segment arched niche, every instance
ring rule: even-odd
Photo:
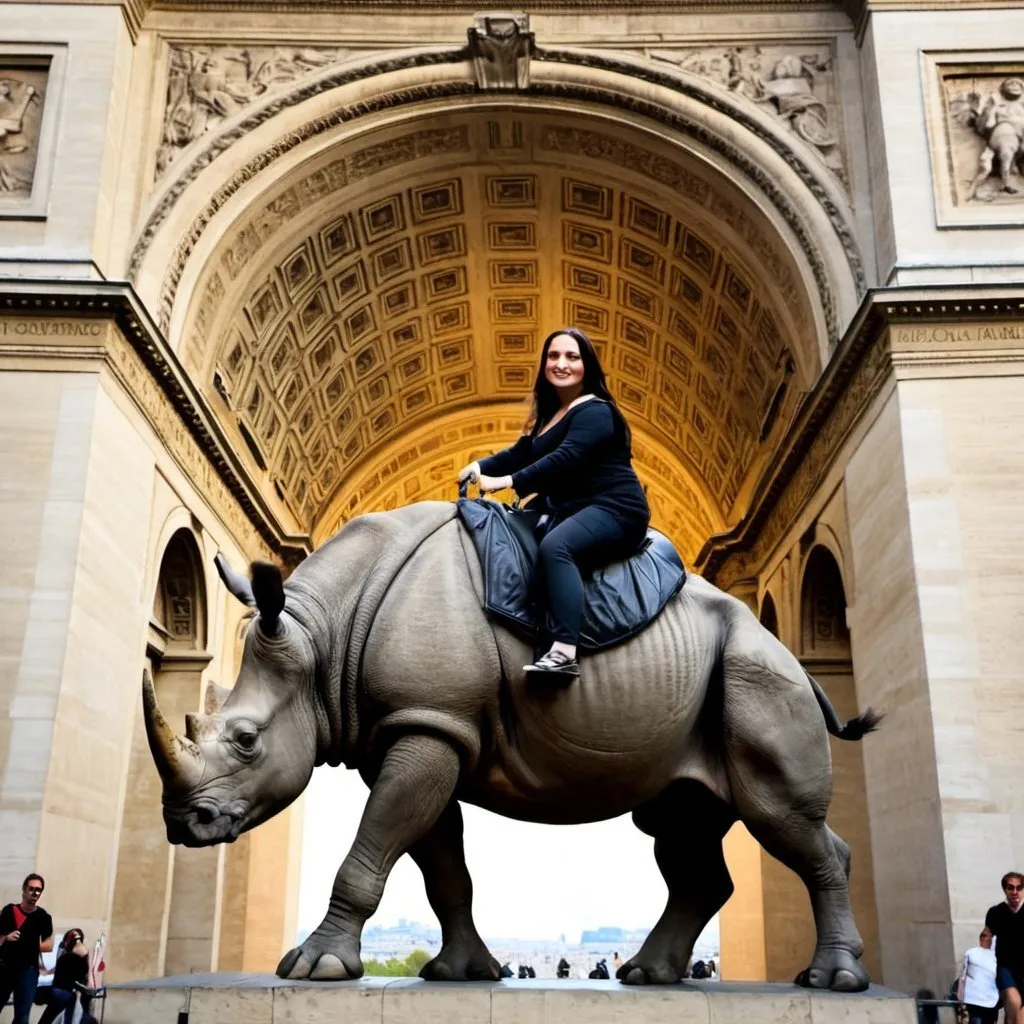
[[[804,658],[823,658],[849,661],[851,654],[849,630],[846,621],[846,597],[840,568],[833,554],[826,548],[819,545],[812,549],[804,568],[801,592],[801,653]]]
[[[155,628],[164,636],[166,644],[176,651],[190,650],[199,651],[206,648],[207,624],[205,585],[198,545],[191,531],[182,527],[173,534],[164,552],[153,602],[152,622]]]
[[[125,798],[114,892],[108,976],[117,981],[216,969],[214,941],[218,901],[219,849],[187,850],[168,846],[162,816],[162,785],[148,747],[140,704],[134,721],[129,771],[131,787]],[[183,729],[185,714],[200,710],[203,673],[212,658],[206,649],[209,632],[207,598],[199,542],[189,527],[181,527],[171,535],[160,557],[160,570],[154,586],[145,665],[152,677],[162,711],[176,728]]]

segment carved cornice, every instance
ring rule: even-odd
[[[696,567],[725,590],[735,581],[755,577],[831,469],[851,431],[896,367],[934,363],[1020,360],[1024,345],[1024,289],[994,285],[983,286],[877,289],[869,292],[814,390],[807,396],[782,446],[779,458],[751,503],[750,511],[732,531],[709,539],[697,558]],[[994,323],[989,331],[956,326],[980,321]]]
[[[230,527],[242,533],[249,529],[258,542],[287,561],[312,548],[309,536],[290,534],[254,486],[211,411],[128,284],[104,282],[81,284],[18,279],[0,279],[0,319],[7,317],[72,320],[79,318],[112,321],[118,329],[117,339],[101,346],[100,355],[105,358],[179,465]],[[56,332],[57,348],[45,342],[17,347],[7,344],[0,345],[0,351],[18,355],[95,356],[97,352],[61,344],[68,332]]]
[[[459,0],[156,0],[150,5],[154,9],[164,11],[248,11],[260,13],[316,14],[326,12],[370,13],[377,11],[409,10],[461,14],[481,11],[481,4]],[[531,11],[560,12],[576,14],[599,10],[604,13],[638,14],[671,12],[680,14],[730,11],[843,10],[843,3],[818,0],[637,0],[534,0],[528,5]]]

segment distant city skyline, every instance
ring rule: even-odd
[[[474,884],[474,914],[480,934],[487,939],[524,941],[580,943],[583,932],[611,926],[636,931],[651,929],[663,911],[667,892],[653,856],[653,840],[638,831],[628,817],[580,826],[546,826],[513,821],[464,804],[466,858]],[[299,932],[313,930],[323,918],[336,872],[352,842],[369,792],[356,772],[318,768],[306,792],[304,836],[298,922]],[[402,857],[390,876],[379,909],[367,926],[394,927],[402,919],[436,926],[437,922],[425,894],[422,876],[410,858]],[[702,934],[702,943],[718,946],[717,917]]]

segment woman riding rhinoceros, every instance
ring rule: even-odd
[[[554,332],[544,341],[533,393],[533,407],[527,432],[512,447],[463,468],[458,480],[477,482],[482,493],[514,488],[521,497],[541,493],[552,518],[539,545],[537,571],[547,598],[547,608],[553,624],[551,650],[523,670],[530,673],[578,677],[577,649],[585,600],[579,562],[596,567],[633,552],[645,537],[650,516],[647,500],[631,463],[630,430],[606,385],[604,372],[592,343],[581,330],[567,329]]]
[[[528,640],[484,612],[482,567],[454,502],[429,502],[359,517],[302,563],[285,583],[276,566],[255,562],[248,579],[215,559],[227,589],[257,612],[248,626],[238,678],[228,697],[208,696],[206,713],[186,716],[186,738],[177,737],[160,712],[151,680],[144,677],[144,707],[151,748],[164,784],[164,813],[169,841],[195,847],[231,841],[283,809],[304,790],[316,764],[345,765],[359,771],[371,790],[354,843],[339,869],[324,920],[277,968],[283,978],[348,979],[361,977],[360,937],[396,861],[407,852],[423,871],[427,894],[443,930],[442,950],[420,973],[433,980],[497,980],[501,972],[472,921],[472,885],[463,856],[461,802],[523,820],[556,824],[602,821],[631,811],[636,826],[655,839],[655,858],[668,887],[668,905],[639,951],[615,972],[627,984],[674,983],[684,977],[697,936],[733,892],[721,840],[738,820],[809,888],[818,944],[800,984],[850,992],[869,984],[848,897],[849,849],[825,824],[832,790],[828,734],[857,741],[878,722],[871,710],[843,725],[820,687],[743,603],[692,575],[647,628],[576,663],[580,594],[576,557],[607,558],[640,542],[649,514],[630,462],[628,428],[606,389],[592,346],[578,332],[560,331],[546,340],[531,431],[512,448],[461,471],[487,490],[543,491],[557,522],[541,550],[555,643],[535,664]],[[549,673],[579,675],[573,686],[536,686],[535,679]]]

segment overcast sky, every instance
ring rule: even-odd
[[[528,824],[505,819],[473,807],[464,806],[466,856],[474,886],[474,914],[481,935],[491,938],[558,939],[563,933],[568,942],[577,944],[582,930],[608,925],[632,929],[653,926],[664,907],[666,890],[653,857],[653,840],[636,830],[628,816],[597,824],[560,827]],[[318,768],[306,793],[304,842],[299,915],[299,931],[315,929],[324,915],[334,876],[354,837],[368,790],[354,770]],[[421,873],[408,856],[402,858],[389,878],[379,910],[372,921],[388,927],[402,918],[428,923],[435,920],[425,896]]]

